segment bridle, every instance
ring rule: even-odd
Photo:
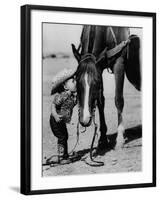
[[[94,108],[92,115],[93,122],[94,126],[94,132],[91,144],[90,151],[90,159],[92,162],[93,163],[88,163],[90,166],[99,167],[104,165],[104,162],[100,161],[97,161],[93,159],[93,155],[92,155],[94,143],[95,139],[98,134],[97,135],[97,130],[98,126],[95,119],[95,114],[96,108]]]
[[[88,53],[83,56],[82,57],[82,58],[79,62],[78,67],[81,63],[82,62],[90,58],[92,59],[95,64],[96,62],[96,58],[92,53]]]

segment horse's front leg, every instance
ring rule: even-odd
[[[122,114],[124,105],[123,91],[124,81],[124,72],[125,74],[124,67],[124,59],[121,57],[119,57],[116,61],[116,62],[114,66],[115,84],[115,104],[117,109],[118,119],[118,128],[117,132],[116,147],[114,148],[119,148],[123,147],[125,141],[124,140],[124,134],[125,130],[123,122],[123,118]]]
[[[103,149],[107,148],[108,142],[106,134],[107,130],[107,126],[105,120],[104,112],[105,100],[103,93],[103,89],[100,93],[99,97],[97,101],[97,105],[99,112],[100,128],[100,137],[98,145],[98,149]]]

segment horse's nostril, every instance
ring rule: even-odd
[[[90,126],[91,122],[91,119],[93,118],[90,117],[84,120],[80,120],[80,122],[83,127],[87,127]]]

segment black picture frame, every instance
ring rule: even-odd
[[[21,181],[20,185],[22,194],[30,195],[37,194],[61,193],[70,192],[93,191],[98,190],[124,189],[130,188],[151,187],[156,187],[156,13],[128,11],[107,10],[97,9],[83,8],[61,7],[48,6],[38,5],[25,5],[21,7]],[[128,184],[124,185],[102,186],[87,187],[71,188],[66,188],[43,190],[31,190],[31,116],[31,69],[31,23],[31,11],[34,10],[57,11],[70,12],[87,13],[98,14],[96,13],[105,14],[129,16],[136,16],[149,17],[152,19],[153,23],[152,31],[153,35],[152,45],[153,49],[153,84],[153,134],[152,132],[153,138],[153,147],[152,151],[153,157],[152,170],[153,168],[152,177],[152,183]]]

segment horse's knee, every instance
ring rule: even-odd
[[[119,57],[116,61],[114,65],[114,69],[113,67],[114,71],[114,74],[116,74],[120,75],[124,73],[124,61],[123,57]]]

